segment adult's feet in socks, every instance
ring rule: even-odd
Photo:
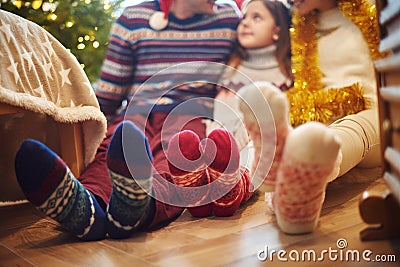
[[[337,176],[341,159],[340,145],[338,140],[326,126],[320,123],[314,122],[309,122],[294,129],[288,137],[286,143],[277,177],[277,182],[274,200],[275,211],[278,225],[283,232],[291,234],[299,234],[312,232],[317,224],[324,199],[326,186],[329,179],[333,176]]]
[[[222,217],[232,216],[240,206],[246,192],[245,186],[247,181],[242,180],[240,169],[240,155],[238,146],[233,136],[227,131],[221,128],[217,128],[210,132],[206,140],[205,147],[205,155],[208,166],[208,172],[210,177],[211,187],[211,196],[214,201],[213,202],[212,208],[214,215]]]
[[[255,159],[253,164],[251,173],[252,179],[254,185],[260,185],[258,189],[265,192],[273,192],[275,188],[277,172],[285,143],[286,138],[292,130],[289,120],[289,105],[286,96],[276,87],[270,83],[266,82],[258,82],[241,88],[238,93],[242,100],[239,105],[244,117],[244,122],[250,136],[254,143],[255,151]]]
[[[45,145],[35,140],[25,140],[21,145],[15,157],[15,168],[17,180],[27,199],[46,215],[55,220],[76,236],[84,240],[99,240],[105,238],[106,234],[105,225],[105,213],[98,204],[94,196],[75,178],[61,158],[59,157]]]
[[[188,210],[191,215],[195,217],[206,217],[211,215],[211,201],[209,198],[209,194],[207,185],[209,184],[209,177],[206,170],[206,166],[202,156],[202,152],[203,148],[198,135],[190,130],[183,130],[172,137],[168,145],[167,155],[168,163],[172,179],[175,185],[183,187],[192,187],[194,190],[188,190],[184,193],[180,194],[182,201],[188,206]]]
[[[107,209],[107,230],[110,237],[118,239],[130,237],[137,229],[149,213],[151,208],[149,204],[151,199],[150,195],[152,188],[152,156],[148,141],[143,132],[139,129],[130,121],[123,121],[117,128],[114,133],[109,146],[107,154],[107,164],[113,184],[112,194]]]

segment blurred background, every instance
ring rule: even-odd
[[[106,50],[111,25],[120,14],[125,7],[143,2],[145,0],[0,0],[1,5],[0,9],[6,10],[23,17],[38,24],[47,30],[55,37],[77,58],[92,84],[96,82],[99,76],[101,66]],[[218,0],[221,2],[232,1],[234,0]]]

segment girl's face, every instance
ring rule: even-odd
[[[325,11],[326,11],[336,6],[336,0],[294,0],[294,4],[300,16],[306,15],[314,10]]]
[[[277,26],[273,17],[269,10],[266,8],[262,1],[255,0],[249,3],[245,9],[243,18],[238,26],[237,30],[238,36],[238,40],[241,46],[245,48],[260,48],[268,46],[274,44],[274,34],[276,39],[276,37],[279,32],[279,27]]]

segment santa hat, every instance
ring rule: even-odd
[[[153,14],[150,18],[149,23],[150,27],[154,29],[155,30],[162,30],[167,27],[168,23],[168,17],[171,5],[173,1],[174,0],[160,0],[160,5],[161,11],[158,11]]]
[[[169,14],[170,8],[173,1],[174,0],[160,0],[161,11],[164,13],[164,18],[167,19]]]

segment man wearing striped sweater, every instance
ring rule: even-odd
[[[99,147],[94,160],[88,165],[79,178],[75,178],[62,160],[44,145],[33,140],[25,141],[18,152],[15,161],[17,178],[27,198],[46,214],[59,222],[74,234],[84,240],[102,239],[108,235],[113,238],[127,238],[135,231],[152,229],[166,224],[177,218],[187,206],[193,216],[207,216],[213,213],[218,216],[229,216],[251,195],[248,174],[239,169],[239,155],[236,143],[228,133],[221,129],[207,136],[203,119],[212,116],[212,100],[216,94],[216,84],[235,44],[236,28],[239,21],[239,12],[235,6],[227,4],[216,4],[214,0],[151,0],[125,9],[112,28],[108,48],[96,89],[96,93],[101,109],[109,121],[106,137]],[[210,182],[219,180],[217,188],[211,194]],[[40,199],[31,197],[41,195]]]

